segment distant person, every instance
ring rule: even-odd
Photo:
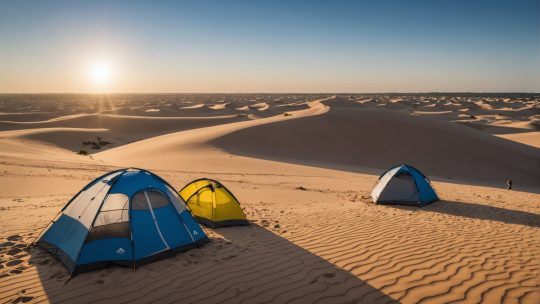
[[[513,184],[512,180],[508,179],[507,182],[507,190],[512,190],[512,186]]]

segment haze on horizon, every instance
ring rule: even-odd
[[[343,92],[540,92],[540,9],[538,0],[446,1],[430,0],[398,1],[114,1],[0,1],[0,93],[73,92],[177,93],[190,92],[222,93]]]

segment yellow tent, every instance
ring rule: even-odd
[[[179,191],[180,195],[188,205],[198,222],[213,228],[216,227],[236,225],[248,225],[249,223],[235,196],[226,188],[220,183],[214,180],[206,178],[202,178],[191,182]]]

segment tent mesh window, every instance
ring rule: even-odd
[[[415,185],[414,180],[410,174],[406,173],[398,173],[389,181],[386,187],[381,194],[382,198],[385,200],[391,200],[404,201],[417,200],[417,193]]]
[[[177,192],[168,186],[166,184],[167,193],[166,193],[170,201],[174,208],[176,208],[177,211],[180,215],[186,208],[186,204]]]
[[[129,217],[129,199],[126,195],[118,193],[113,194],[109,194],[97,216],[92,229],[89,234],[86,242],[89,242],[100,239],[117,237],[124,238],[130,238]]]
[[[146,190],[146,194],[151,203],[152,208],[156,209],[168,206],[169,202],[169,200],[165,195],[158,191],[152,190],[148,190],[147,192]]]
[[[90,227],[96,213],[107,194],[111,186],[110,181],[111,177],[109,176],[96,182],[80,193],[76,196],[66,208],[63,213],[77,220],[86,227]]]
[[[169,205],[169,201],[168,197],[163,194],[159,191],[155,190],[147,190],[136,193],[132,200],[132,210],[148,210],[150,205],[154,209],[165,207]]]
[[[132,199],[132,210],[148,210],[149,208],[148,202],[145,195],[145,191],[141,191],[134,195]]]

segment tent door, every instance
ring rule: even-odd
[[[166,195],[159,191],[153,190],[144,191],[151,208],[152,214],[154,218],[154,222],[160,237],[167,249],[174,249],[183,245],[192,243],[194,239],[184,223],[181,216]]]
[[[148,190],[137,192],[131,200],[131,226],[134,250],[134,257],[136,261],[144,258],[169,249],[170,247],[164,236],[162,228],[158,223],[158,218],[156,215],[156,202],[152,199],[154,198],[153,191],[149,195]]]
[[[412,177],[408,174],[402,174],[393,176],[381,193],[379,197],[380,201],[418,201],[418,195],[414,181]]]
[[[154,223],[154,224],[159,235],[161,240],[167,249],[170,249],[170,247],[163,235],[159,226],[158,221],[156,217],[156,215],[154,211],[154,208],[150,199],[147,191],[144,192],[148,205],[149,209],[151,213]]]

